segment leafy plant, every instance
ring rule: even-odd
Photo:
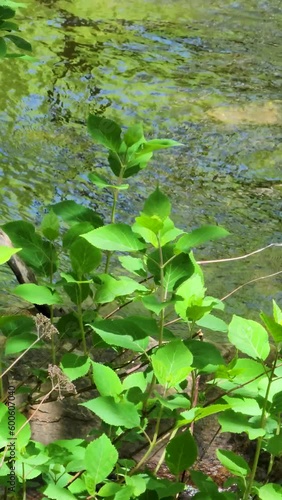
[[[14,18],[16,13],[13,6],[20,5],[13,2],[6,2],[5,5],[0,5],[0,58],[16,58],[25,56],[21,53],[8,52],[7,41],[9,45],[10,41],[15,47],[19,49],[27,52],[31,52],[32,50],[31,44],[23,38],[17,34],[19,30],[18,24],[10,20]]]
[[[33,479],[42,478],[40,489],[48,499],[83,499],[90,498],[129,499],[133,498],[150,499],[173,498],[185,488],[184,474],[187,470],[199,490],[195,498],[248,499],[250,495],[266,498],[280,494],[279,485],[257,483],[256,474],[261,453],[264,449],[270,458],[266,480],[282,450],[280,435],[281,401],[280,379],[282,362],[280,358],[282,313],[277,304],[273,304],[273,318],[261,313],[263,325],[234,315],[229,327],[217,314],[225,308],[223,302],[206,294],[203,272],[193,254],[193,249],[211,240],[227,236],[228,232],[221,227],[208,226],[186,231],[176,228],[171,217],[171,204],[165,193],[157,186],[145,202],[142,210],[131,225],[116,221],[119,191],[129,189],[124,180],[142,171],[147,165],[156,150],[181,145],[174,141],[159,139],[146,141],[141,124],[124,131],[116,122],[91,114],[88,120],[88,131],[96,141],[108,149],[108,160],[113,180],[108,180],[92,172],[88,177],[92,188],[111,190],[113,198],[109,224],[93,210],[69,200],[52,205],[39,228],[23,221],[7,222],[2,228],[10,237],[20,256],[37,274],[38,282],[19,284],[13,293],[30,304],[48,307],[49,319],[39,314],[34,320],[14,317],[1,318],[0,325],[3,337],[2,360],[8,373],[10,357],[43,344],[50,353],[52,363],[48,372],[53,384],[51,392],[71,396],[79,379],[86,378],[95,392],[81,404],[96,416],[101,426],[93,430],[94,440],[73,439],[57,441],[46,446],[30,439],[29,422],[17,412],[16,445],[16,462],[17,492],[24,499],[27,486]],[[238,492],[219,492],[216,484],[207,476],[195,470],[198,452],[194,431],[197,422],[212,415],[217,416],[222,432],[245,433],[257,444],[253,464],[229,450],[218,450],[217,457],[232,476],[227,484],[236,483]],[[217,347],[199,338],[199,329],[205,327],[226,333],[235,350],[248,357],[243,359],[236,354],[232,362],[226,363]],[[3,403],[0,407],[2,457],[4,465],[1,470],[0,483],[7,486],[8,471],[8,440],[7,408]],[[37,367],[32,367],[34,380],[30,387],[30,401],[36,403],[40,379]],[[110,353],[106,363],[101,363],[96,355],[97,347],[104,348]],[[160,445],[164,448],[153,468],[147,467],[153,454]],[[174,479],[164,479],[159,472],[164,463]],[[269,360],[270,346],[269,334],[273,341],[274,358]],[[212,383],[217,395],[209,398],[208,389]],[[40,405],[51,395],[47,392],[41,396]],[[137,457],[132,443],[143,452]],[[199,386],[201,379],[205,385],[202,396]],[[46,338],[52,339],[50,350]],[[61,308],[59,318],[56,308]],[[170,328],[173,324],[182,328]]]

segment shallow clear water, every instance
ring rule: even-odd
[[[148,169],[133,180],[134,188],[127,197],[121,197],[120,214],[128,220],[142,207],[142,202],[158,179],[173,201],[175,222],[187,229],[206,223],[217,223],[227,228],[232,234],[228,239],[208,245],[195,253],[199,259],[237,256],[273,242],[281,242],[282,146],[281,52],[282,38],[282,6],[280,0],[261,1],[199,0],[146,0],[97,1],[91,0],[30,0],[26,9],[19,10],[17,17],[25,37],[32,42],[36,59],[32,61],[8,60],[1,62],[0,85],[0,113],[1,131],[0,154],[2,207],[1,218],[3,222],[24,216],[39,221],[47,204],[67,198],[72,198],[92,205],[105,215],[110,199],[106,194],[101,201],[90,185],[78,176],[96,168],[103,171],[106,155],[89,138],[84,123],[89,112],[97,112],[128,125],[142,120],[147,137],[171,137],[183,143],[183,148],[158,154]],[[274,248],[244,261],[207,266],[209,292],[221,297],[244,282],[282,269],[282,248]],[[243,289],[228,300],[228,311],[254,316],[261,307],[268,309],[272,298],[282,299],[280,277],[258,282]],[[10,274],[4,273],[4,288],[10,284]]]

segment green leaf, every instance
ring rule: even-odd
[[[108,437],[103,433],[98,439],[96,439],[89,444],[88,445],[85,452],[85,467],[94,480],[95,484],[99,483],[108,477],[108,476],[112,471],[118,459],[118,453],[116,449],[113,445]]]
[[[140,473],[139,475],[125,476],[125,481],[127,485],[128,486],[132,487],[133,493],[133,495],[137,498],[139,498],[141,494],[145,492],[146,488],[147,481],[145,479]]]
[[[281,310],[275,301],[273,299],[273,315],[275,322],[281,325],[282,325],[282,312]]]
[[[191,422],[200,420],[207,417],[208,416],[220,413],[225,411],[229,409],[230,408],[228,404],[215,404],[204,408],[202,407],[194,407],[187,411],[181,413],[181,417],[185,420],[184,421],[180,421],[181,425],[184,425]]]
[[[123,391],[123,387],[121,382],[117,374],[109,367],[99,363],[92,362],[93,370],[93,380],[101,396],[114,396],[112,397],[119,395]]]
[[[3,58],[4,58],[7,52],[7,47],[5,41],[3,37],[0,37],[0,57]]]
[[[177,475],[181,473],[191,467],[197,458],[197,446],[194,439],[191,434],[189,430],[186,431],[174,437],[169,443],[166,448],[165,462],[169,469],[172,474]]]
[[[131,500],[133,497],[133,492],[134,490],[132,486],[124,485],[120,490],[120,491],[115,494],[114,499],[115,500]]]
[[[1,5],[0,8],[0,19],[10,19],[14,17],[15,15],[15,10],[11,8],[8,6]]]
[[[12,436],[15,440],[15,444],[16,450],[21,450],[26,447],[31,438],[31,431],[29,423],[27,422],[27,418],[16,409],[15,410],[15,418],[12,425],[16,428],[12,429],[10,422],[11,421],[10,414],[8,411],[4,413],[1,419],[0,432],[0,449],[7,445],[11,440]]]
[[[141,322],[138,324],[132,320],[127,318],[127,319],[106,320],[98,321],[91,325],[91,327],[107,344],[121,347],[132,350],[135,352],[144,352],[148,345],[150,333],[143,330]]]
[[[181,340],[176,340],[167,344],[163,347],[158,348],[157,352],[151,356],[154,373],[160,384],[169,387],[173,387],[184,380],[192,370],[193,357],[191,353]]]
[[[278,457],[281,457],[282,453],[282,434],[278,434],[280,435],[276,435],[267,440],[265,447],[265,450],[269,452],[271,454]]]
[[[90,360],[87,356],[83,356],[72,353],[68,353],[63,355],[60,365],[61,369],[67,376],[71,381],[75,380],[87,374],[89,370],[90,366]]]
[[[28,51],[32,51],[32,47],[30,43],[25,40],[21,37],[14,35],[5,35],[5,38],[7,38],[18,48],[22,50]]]
[[[242,457],[237,455],[233,452],[228,450],[219,449],[216,451],[217,457],[224,467],[226,467],[230,472],[236,476],[243,477],[245,478],[250,472],[250,469],[246,461]]]
[[[45,215],[42,221],[41,225],[41,229],[43,234],[48,240],[52,241],[58,238],[59,234],[59,222],[58,218],[51,208],[49,213]]]
[[[93,225],[89,222],[84,222],[73,225],[64,235],[63,238],[63,247],[66,248],[70,248],[73,243],[77,240],[78,240],[80,235],[89,232],[94,229]]]
[[[269,333],[272,337],[273,339],[276,343],[280,343],[282,340],[282,324],[277,323],[277,322],[263,312],[260,315],[260,316],[264,323]]]
[[[147,386],[147,382],[146,380],[143,372],[136,372],[138,373],[133,373],[127,376],[123,381],[123,390],[127,390],[131,388],[136,387],[140,388],[142,392],[145,392]]]
[[[147,243],[151,243],[157,249],[159,245],[158,243],[158,239],[156,235],[159,233],[163,226],[163,223],[157,216],[151,217],[145,215],[139,216],[141,217],[136,217],[136,221],[132,228],[134,232],[138,233]]]
[[[3,230],[8,234],[14,246],[22,248],[20,255],[27,265],[36,270],[37,274],[43,274],[50,275],[51,269],[56,272],[56,267],[57,255],[54,246],[49,242],[42,239],[40,235],[35,232],[34,226],[30,223],[23,221],[14,221],[6,224],[2,226]]]
[[[122,487],[121,485],[113,482],[111,482],[103,485],[99,490],[97,494],[97,495],[103,497],[101,498],[113,497]]]
[[[165,264],[164,269],[165,287],[166,291],[173,291],[180,283],[194,274],[196,270],[200,269],[191,253],[190,255],[185,254],[181,254],[175,257],[173,253],[173,248],[170,244],[162,248],[163,260]],[[147,261],[148,270],[154,277],[155,282],[159,285],[160,279],[160,253],[158,249],[148,255],[148,263]],[[168,264],[165,263],[172,259]]]
[[[8,21],[1,21],[0,19],[0,30],[11,31],[19,31],[18,25],[16,23]]]
[[[252,320],[248,320],[235,315],[234,315],[229,326],[229,330],[228,337],[230,341],[237,349],[255,359],[265,360],[269,354],[270,348],[267,332],[260,324]]]
[[[94,211],[87,207],[80,205],[75,202],[71,200],[66,200],[51,206],[56,215],[62,218],[66,222],[70,225],[74,225],[81,222],[83,223],[87,222],[91,224],[95,228],[102,226],[103,222],[100,216]]]
[[[136,217],[136,221],[132,228],[134,232],[138,233],[147,243],[151,243],[155,248],[158,248],[159,242],[156,236],[158,234],[160,241],[160,245],[163,247],[172,241],[178,236],[183,233],[183,231],[175,227],[173,223],[169,217],[168,217],[163,221],[157,216],[150,217],[145,215],[140,216],[142,217]]]
[[[258,489],[259,498],[262,500],[281,500],[282,496],[282,488],[279,484],[268,483]]]
[[[161,246],[163,247],[169,243],[173,241],[181,234],[183,234],[183,230],[179,229],[175,227],[173,222],[168,216],[163,223],[163,227],[160,232],[160,238]]]
[[[142,302],[145,307],[152,312],[153,312],[158,315],[159,315],[161,311],[169,305],[174,303],[175,301],[176,300],[171,300],[164,302],[159,302],[156,296],[154,295],[147,295],[143,297],[142,298]]]
[[[146,168],[148,163],[152,157],[154,153],[140,153],[140,147],[137,152],[129,159],[131,160],[127,160],[127,166],[124,173],[123,177],[128,178],[142,170]],[[111,154],[110,153],[109,158],[110,165],[113,171],[114,171],[114,167],[116,171],[117,169],[117,165],[115,161],[115,167],[113,164],[113,160],[114,160]],[[136,151],[135,145],[128,149],[128,157],[130,154],[130,150]],[[141,143],[141,147],[142,149],[142,145]],[[120,168],[119,171],[120,173]]]
[[[139,145],[144,142],[146,142],[144,136],[143,131],[143,127],[142,123],[131,126],[131,127],[128,128],[124,135],[124,141],[126,145],[128,148],[136,144]]]
[[[5,263],[10,260],[11,257],[18,252],[22,250],[21,248],[17,248],[2,246],[0,246],[0,265],[4,264]]]
[[[231,409],[235,412],[240,412],[246,415],[255,416],[260,416],[261,414],[261,409],[258,403],[255,399],[251,398],[241,398],[235,397],[223,396],[223,399],[229,404]]]
[[[84,284],[92,283],[93,281],[92,279],[88,280],[79,280],[75,279],[72,275],[67,273],[61,272],[60,275],[67,283]]]
[[[32,343],[34,343],[37,338],[38,337],[34,334],[28,333],[24,333],[14,336],[8,337],[6,342],[5,345],[5,355],[9,356],[10,355],[22,352],[29,348],[30,347]]]
[[[220,352],[215,345],[208,342],[204,342],[195,340],[185,340],[184,343],[193,355],[193,362],[192,366],[201,372],[210,373],[215,370],[217,366],[225,364]]]
[[[135,292],[147,292],[148,290],[145,286],[128,277],[124,277],[117,279],[107,274],[99,275],[99,277],[103,283],[97,290],[95,297],[95,301],[102,304],[106,303],[111,302],[117,297],[125,296],[129,296]]]
[[[72,267],[75,273],[81,278],[85,273],[89,273],[99,266],[101,262],[102,256],[101,251],[96,248],[85,239],[78,238],[71,246],[70,249],[70,256]]]
[[[130,184],[125,184],[113,185],[108,183],[107,180],[102,177],[97,175],[98,174],[90,173],[88,176],[89,180],[100,189],[110,188],[113,189],[120,190],[124,190],[128,189],[129,185]]]
[[[96,229],[82,236],[93,245],[103,250],[114,251],[124,251],[135,252],[146,247],[138,238],[133,232],[130,226],[122,223],[118,223],[116,224],[110,224],[106,226]]]
[[[18,286],[14,289],[13,293],[19,297],[33,304],[41,305],[46,304],[46,305],[61,304],[62,300],[59,294],[46,286],[41,286],[34,284],[23,284]]]
[[[140,426],[140,418],[136,408],[134,404],[128,401],[124,401],[116,402],[114,398],[110,396],[102,396],[91,400],[85,403],[81,403],[81,405],[86,407],[98,416],[101,420],[110,425],[117,426],[121,426],[130,429]]]
[[[89,285],[87,281],[83,280],[75,280],[75,278],[73,282],[68,278],[65,278],[67,282],[68,283],[63,285],[64,290],[70,298],[73,303],[77,305],[82,304],[87,298],[91,293],[91,290]]]
[[[162,193],[158,186],[155,191],[151,194],[145,202],[143,210],[143,214],[149,217],[157,217],[163,221],[170,215],[171,209],[171,204],[168,197]]]
[[[230,233],[222,227],[216,226],[201,226],[201,227],[192,231],[191,233],[185,234],[180,238],[176,244],[175,249],[175,253],[179,253],[183,252],[188,254],[192,248],[203,244],[203,243],[228,236]]]
[[[228,331],[228,326],[226,322],[221,319],[213,315],[208,313],[198,320],[196,322],[197,325],[202,328],[206,328],[210,330],[218,332],[227,333]]]
[[[206,493],[210,495],[216,495],[218,492],[218,486],[213,482],[211,478],[202,472],[197,470],[191,470],[189,472],[193,482],[196,486],[201,492]]]
[[[117,123],[113,121],[97,115],[90,114],[88,118],[87,124],[88,130],[93,139],[97,141],[100,144],[113,151],[118,153],[121,143],[121,128]]]
[[[168,479],[157,479],[153,477],[150,476],[149,480],[147,484],[147,488],[150,492],[153,491],[154,493],[157,492],[158,496],[157,498],[161,499],[170,498],[170,496],[174,497],[178,493],[183,491],[185,487],[186,486],[182,483],[169,481]],[[142,495],[142,499],[145,498]],[[151,500],[151,497],[149,497],[149,500]],[[155,500],[155,497],[153,497],[153,500]]]
[[[204,286],[202,277],[198,274],[195,273],[177,288],[176,292],[177,296],[182,298],[184,300],[178,300],[175,304],[175,310],[178,315],[184,320],[190,319],[199,320],[202,315],[200,311],[200,317],[191,317],[191,311],[193,306],[200,306],[202,305],[206,289]]]
[[[130,272],[139,275],[137,276],[146,277],[147,273],[145,269],[144,264],[142,259],[130,256],[122,256],[118,258],[124,268]]]
[[[228,410],[218,416],[218,421],[222,428],[221,432],[241,433],[243,432],[247,433],[250,439],[257,439],[257,438],[265,435],[265,430],[259,427],[256,427],[249,422],[248,417],[242,414],[234,412],[233,410]]]
[[[163,407],[168,408],[173,411],[173,410],[186,409],[190,408],[191,404],[190,400],[182,394],[170,396],[167,398],[161,397],[156,391],[155,393],[155,397],[161,404]]]
[[[76,497],[68,490],[58,485],[50,482],[46,488],[44,488],[43,492],[45,496],[44,498],[47,498],[46,497],[51,500],[76,500]]]
[[[282,391],[280,391],[275,393],[272,399],[271,411],[272,415],[274,413],[279,414],[277,413],[282,413]]]
[[[4,316],[0,316],[0,329],[6,337],[11,337],[20,335],[25,334],[30,334],[30,332],[34,331],[35,326],[34,319],[30,317],[23,315],[8,315]]]
[[[140,154],[146,154],[157,150],[166,149],[172,147],[178,146],[182,146],[184,145],[176,141],[168,139],[154,139],[148,141],[144,144],[143,144],[138,152]]]
[[[264,379],[268,380],[268,378],[266,377],[264,368],[261,363],[255,361],[251,359],[238,359],[235,364],[235,365],[229,368],[224,375],[225,378],[228,377],[228,380],[223,379],[219,380],[217,378],[216,382],[219,387],[225,390],[235,389],[232,394],[249,397],[257,397],[259,393],[259,381]],[[240,387],[243,383],[245,387]],[[220,374],[217,376],[222,377],[222,375]]]

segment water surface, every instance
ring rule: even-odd
[[[208,245],[195,253],[200,260],[236,256],[274,242],[281,242],[282,145],[281,55],[282,37],[282,1],[231,0],[146,0],[97,1],[91,0],[29,0],[27,9],[20,9],[17,16],[25,37],[32,42],[36,57],[35,61],[9,60],[1,62],[0,85],[0,107],[1,135],[0,152],[2,209],[1,216],[2,221],[25,217],[38,222],[49,203],[70,198],[87,203],[105,215],[111,198],[107,193],[101,198],[85,180],[87,171],[96,169],[102,173],[106,164],[106,155],[90,139],[84,125],[88,112],[101,113],[126,125],[143,120],[146,137],[173,138],[183,143],[183,148],[157,154],[149,169],[132,181],[135,188],[120,200],[120,215],[130,222],[158,179],[164,191],[170,194],[174,208],[173,216],[176,223],[188,230],[203,224],[221,224],[232,233],[228,239]],[[282,269],[281,248],[274,248],[247,260],[234,263],[210,265],[207,269],[209,292],[221,297],[244,282]],[[243,289],[228,300],[228,311],[253,317],[260,308],[268,309],[272,298],[281,300],[281,278],[260,281]],[[2,272],[5,289],[10,285],[10,275]]]

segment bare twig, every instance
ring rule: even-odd
[[[198,264],[205,264],[218,263],[235,261],[247,258],[251,256],[261,252],[271,247],[282,247],[282,243],[270,243],[270,244],[266,246],[256,250],[252,252],[241,256],[229,258],[212,260],[206,261],[197,261]]]

